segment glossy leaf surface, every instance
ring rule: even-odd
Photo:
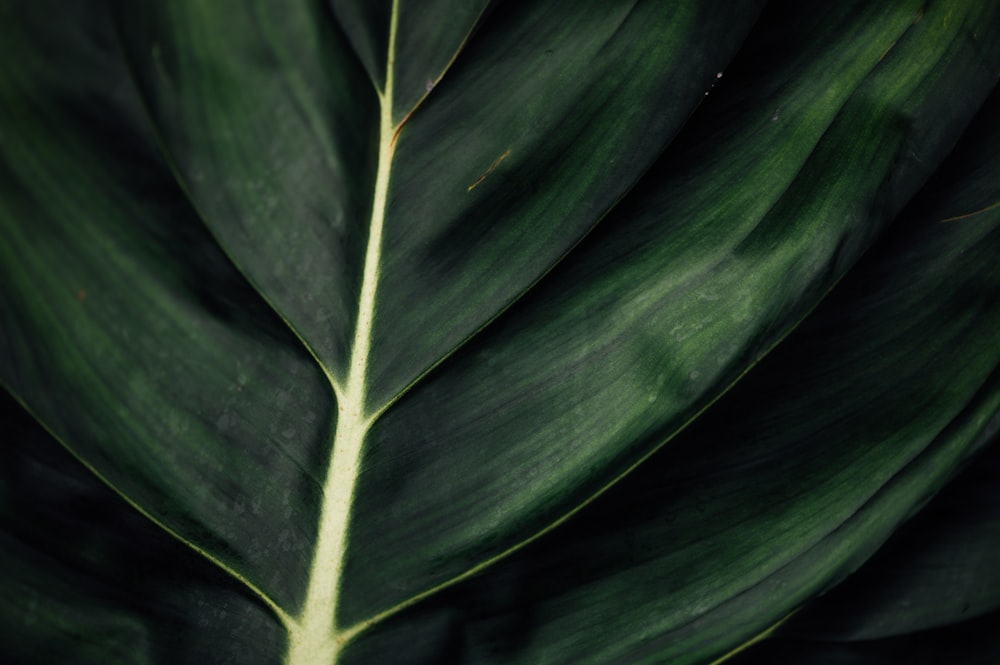
[[[1000,12],[986,3],[843,3],[603,2],[184,2],[5,3],[0,76],[0,380],[9,393],[13,436],[4,491],[4,633],[13,636],[35,601],[50,619],[23,624],[50,652],[9,651],[21,660],[80,662],[426,662],[713,662],[752,640],[859,566],[972,455],[987,444],[999,406],[996,125],[982,107],[1000,71]],[[100,507],[93,539],[64,509],[78,495]],[[214,617],[194,628],[185,608],[194,604]],[[227,644],[211,657],[202,649],[215,638]],[[120,569],[144,581],[130,592]],[[73,553],[56,556],[60,532]]]

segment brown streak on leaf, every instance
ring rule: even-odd
[[[1000,200],[990,205],[978,210],[964,214],[939,220],[943,223],[963,220],[989,211],[1000,207]]]
[[[504,153],[499,156],[474,182],[467,187],[467,192],[471,191],[483,181],[510,153],[510,149],[507,149]]]

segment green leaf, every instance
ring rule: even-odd
[[[29,634],[12,657],[27,662],[250,662],[449,662],[713,662],[761,635],[861,564],[986,441],[999,408],[995,122],[969,123],[998,81],[1000,11],[984,3],[816,3],[632,2],[432,3],[182,2],[45,2],[0,5],[0,379],[14,401],[10,468],[32,468],[38,482],[4,476],[3,528],[2,635]],[[75,492],[108,507],[91,534],[64,513]],[[33,601],[45,608],[43,621],[21,621]]]

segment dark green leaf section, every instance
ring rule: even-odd
[[[491,0],[422,0],[418,2],[402,0],[399,4],[398,33],[395,49],[395,68],[396,86],[392,109],[394,122],[400,122],[425,97],[431,93],[474,32],[477,24],[488,10]]]
[[[952,221],[942,221],[983,209],[1000,195],[996,180],[998,133],[995,102],[988,105],[934,185],[916,200],[832,294],[792,336],[688,430],[665,446],[625,481],[573,517],[568,523],[488,571],[362,634],[346,662],[378,662],[403,644],[413,644],[414,662],[469,663],[709,663],[752,639],[858,567],[890,534],[996,437],[1000,422],[1000,235],[1000,208]],[[826,659],[823,643],[809,647],[816,660],[774,657],[760,663],[856,662]],[[914,567],[900,566],[899,579],[913,582],[922,558],[934,551],[906,551]],[[969,554],[995,557],[988,531]],[[995,652],[995,640],[979,650],[952,644],[971,658]],[[979,596],[983,611],[991,607],[995,587]],[[873,595],[892,603],[893,594],[875,590]],[[856,660],[894,664],[907,660]],[[793,646],[777,655],[797,654]],[[861,644],[844,649],[865,651]]]
[[[163,663],[267,665],[279,662],[285,635],[267,609],[230,578],[127,506],[64,450],[7,395],[0,395],[0,410],[4,425],[4,444],[0,454],[0,662],[22,665],[70,663],[77,665],[147,665]]]
[[[1000,420],[994,415],[992,448],[978,458],[939,496],[852,577],[826,597],[809,606],[778,632],[775,640],[761,644],[734,661],[740,665],[776,662],[813,664],[887,665],[900,662],[973,664],[994,662],[1000,653],[996,629],[1000,604],[1000,488],[1000,455],[996,435]],[[929,209],[946,226],[977,224],[1000,226],[997,204],[1000,198],[996,177],[1000,154],[1000,95],[996,90],[968,131],[969,139],[960,144],[941,172],[946,175],[933,181],[913,207]],[[988,331],[993,322],[985,318],[969,320]],[[959,254],[954,260],[961,267],[966,256]],[[951,193],[961,183],[959,195]]]
[[[436,87],[488,8],[491,0],[419,0],[403,0],[397,3],[397,38],[394,47],[394,76],[396,81],[392,112],[393,122],[398,124]],[[375,87],[384,88],[393,0],[333,0],[331,4],[347,38],[353,47]]]
[[[360,0],[332,0],[329,4],[337,20],[342,27],[346,41],[352,48],[370,81],[371,87],[377,90],[382,90],[386,84],[387,58],[393,0],[374,0],[367,2]]]
[[[107,23],[86,4],[33,3],[8,13],[2,27],[0,67],[0,127],[3,131],[0,188],[0,381],[75,455],[148,516],[241,575],[286,609],[293,609],[301,595],[313,545],[319,492],[315,477],[326,453],[332,399],[319,369],[218,250],[156,156],[141,121]]]
[[[817,640],[874,640],[923,631],[984,615],[1000,608],[1000,449],[995,442],[990,450],[976,459],[915,520],[900,531],[876,557],[830,595],[800,615],[778,634],[786,638],[802,637]],[[996,175],[1000,159],[1000,92],[995,93],[980,115],[981,121],[969,129],[975,140],[963,143],[948,163],[965,166],[951,171],[951,177],[962,180],[962,195],[951,207],[942,224],[1000,224],[1000,216],[994,207],[1000,198]],[[948,188],[938,180],[922,195],[921,202],[937,208],[932,201]],[[1000,418],[994,418],[993,427],[1000,430]],[[983,317],[982,326],[990,326],[990,317]],[[955,261],[960,265],[965,257],[958,256]]]
[[[783,10],[764,17],[693,123],[641,184],[561,266],[471,345],[439,368],[373,425],[355,510],[345,585],[344,621],[358,621],[474,569],[543,530],[577,508],[681,428],[804,317],[936,166],[993,85],[996,76],[982,65],[984,51],[966,39],[966,27],[998,17],[970,4],[959,17],[947,8],[937,11],[869,4],[802,9],[790,19]],[[996,48],[987,53],[995,65],[1000,58]]]
[[[188,0],[164,3],[115,2],[118,35],[161,147],[195,208],[230,256],[324,364],[342,381],[351,341],[371,202],[378,124],[377,98],[327,7],[319,1],[269,2]]]
[[[693,111],[746,36],[758,12],[757,2],[606,2],[602,0],[548,0],[543,2],[502,4],[491,12],[443,81],[400,131],[390,179],[369,377],[371,406],[377,409],[497,315],[546,272],[592,228],[640,177]]]
[[[955,625],[894,637],[862,642],[843,643],[816,641],[777,640],[765,642],[727,663],[727,665],[773,665],[777,663],[800,665],[916,665],[993,665],[1000,660],[1000,611]]]
[[[907,525],[869,562],[838,588],[806,610],[778,634],[780,639],[804,639],[818,641],[862,642],[909,635],[971,620],[1000,610],[1000,447],[994,444],[986,454],[976,458],[964,472],[911,523]]]

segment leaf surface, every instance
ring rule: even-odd
[[[247,589],[134,510],[68,454],[45,430],[7,395],[0,397],[0,411],[3,415],[5,444],[0,452],[0,526],[0,567],[0,654],[8,662],[26,665],[50,663],[146,665],[165,662],[270,664],[280,662],[286,637],[273,616]]]
[[[448,3],[195,2],[6,5],[0,73],[0,340],[0,381],[24,410],[150,528],[229,577],[240,603],[266,607],[287,639],[286,663],[381,662],[408,642],[414,662],[448,642],[449,620],[465,593],[510,612],[497,586],[516,578],[540,621],[494,653],[489,634],[460,657],[476,662],[549,659],[712,659],[748,640],[859,564],[974,448],[995,411],[995,239],[990,214],[940,228],[921,215],[905,233],[898,215],[940,165],[996,82],[1000,59],[997,8],[976,4],[806,4],[604,2]],[[599,576],[586,560],[546,576],[575,539],[597,560],[616,551],[617,521],[651,550]],[[23,573],[75,608],[91,602],[35,565]],[[971,171],[940,202],[946,217],[963,217],[968,188],[986,181]],[[622,592],[652,579],[663,586],[640,603]],[[673,527],[635,506],[652,500],[677,521]],[[9,510],[14,541],[25,538],[22,518]],[[818,441],[823,454],[804,457],[803,441]],[[858,261],[892,222],[890,239]],[[128,645],[135,623],[112,629]],[[589,514],[603,529],[581,533]],[[769,459],[764,480],[749,475]],[[747,446],[741,431],[762,433]]]
[[[997,210],[949,222],[998,198],[996,94],[944,168],[950,176],[933,181],[803,325],[697,422],[650,458],[635,474],[575,515],[565,527],[506,560],[490,573],[451,590],[440,602],[403,614],[359,640],[357,662],[377,661],[404,643],[422,644],[427,649],[412,661],[470,662],[631,663],[707,663],[723,657],[781,623],[807,600],[851,574],[903,522],[971,461],[983,474],[976,486],[960,481],[945,505],[952,509],[927,532],[894,546],[855,582],[851,580],[777,634],[817,640],[804,654],[828,662],[823,640],[867,639],[897,634],[887,623],[918,631],[963,615],[992,612],[996,599],[993,476],[975,455],[994,443],[1000,423],[1000,324]],[[795,647],[763,643],[761,662],[800,662],[766,655]]]

